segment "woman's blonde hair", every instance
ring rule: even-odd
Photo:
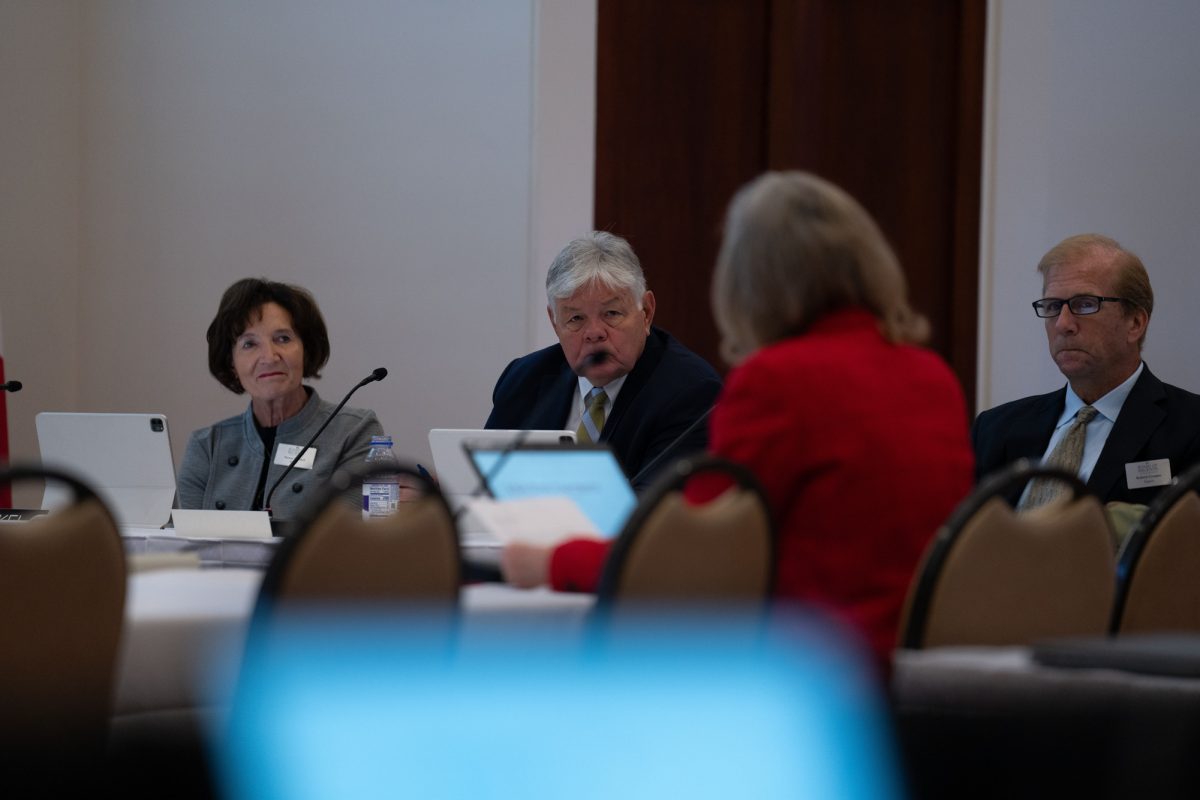
[[[927,340],[929,325],[908,305],[906,280],[894,253],[870,215],[848,194],[829,182],[805,172],[767,172],[740,189],[729,205],[712,285],[712,306],[722,337],[722,355],[733,364],[764,345],[799,334],[827,312],[854,306],[865,308],[878,318],[882,333],[891,341],[919,343]]]

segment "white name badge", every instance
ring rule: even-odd
[[[1139,462],[1132,462],[1125,465],[1128,489],[1135,489],[1169,485],[1172,479],[1169,459],[1158,459]]]
[[[281,443],[277,446],[274,464],[279,465],[286,466],[290,464],[303,447],[302,445],[286,444]],[[304,469],[312,469],[316,454],[316,447],[310,447],[304,453],[303,457],[296,463],[295,468]]]

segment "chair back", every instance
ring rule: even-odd
[[[73,496],[69,506],[25,522],[0,523],[0,694],[0,749],[13,748],[26,753],[44,755],[43,747],[59,747],[75,756],[102,751],[113,703],[118,650],[123,625],[127,575],[124,545],[112,514],[90,486],[69,473],[37,466],[15,466],[0,470],[0,486],[26,480],[45,480],[67,485]]]
[[[703,603],[761,603],[771,592],[774,570],[774,527],[764,492],[749,470],[728,460],[706,455],[681,459],[667,469],[643,496],[615,542],[605,564],[597,592],[597,608],[602,611],[620,603],[652,604]],[[690,480],[703,476],[730,486],[708,503],[694,504],[685,499],[683,489]]]
[[[1116,595],[1110,627],[1113,633],[1161,631],[1200,631],[1200,498],[1196,490],[1200,480],[1200,464],[1188,470],[1157,496],[1126,540],[1118,557]]]
[[[438,487],[412,466],[379,466],[355,472],[339,471],[313,505],[300,515],[295,533],[282,542],[263,579],[256,618],[268,607],[305,604],[332,605],[410,603],[453,610],[457,608],[461,578],[460,550],[454,517]],[[399,473],[416,483],[423,491],[416,501],[402,503],[394,515],[364,521],[360,511],[338,500],[345,490],[363,479],[382,472]]]
[[[900,646],[914,649],[950,645],[1027,645],[1037,639],[1071,635],[1103,635],[1113,601],[1115,567],[1109,523],[1101,504],[1074,474],[1023,459],[985,480],[954,512],[929,547],[912,583],[902,616]],[[1002,497],[1034,477],[1059,478],[1071,487],[1071,496],[1027,512],[1017,513]]]

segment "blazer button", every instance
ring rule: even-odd
[[[302,484],[298,482],[293,483],[291,488],[294,493],[300,493],[303,488]]]
[[[228,458],[227,462],[230,467],[238,466],[239,460],[238,455],[233,455]]]
[[[226,507],[225,501],[219,500],[214,503],[216,510],[224,510]]]

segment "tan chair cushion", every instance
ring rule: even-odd
[[[1152,532],[1132,573],[1120,628],[1121,633],[1172,630],[1200,631],[1200,499],[1195,492],[1188,492],[1169,509]]]
[[[459,569],[455,527],[443,504],[433,497],[425,497],[413,502],[402,504],[396,514],[385,518],[363,520],[359,512],[339,503],[333,503],[320,515],[294,553],[281,582],[278,597],[282,600],[316,600],[383,601],[407,599],[456,602],[459,589]]]
[[[707,504],[695,505],[688,503],[678,491],[664,496],[639,531],[624,566],[616,592],[621,599],[654,600],[760,600],[766,595],[770,580],[771,556],[770,522],[767,512],[755,493],[734,488],[727,491]]]
[[[1101,504],[1093,498],[1057,502],[1021,515],[998,497],[987,501],[964,527],[944,563],[930,603],[923,646],[958,645],[1024,645],[1041,638],[1069,635],[1102,634],[1106,631],[1114,593],[1115,564],[1109,527]]]
[[[0,525],[0,693],[0,723],[7,735],[16,730],[23,741],[44,738],[72,739],[94,733],[102,738],[111,708],[117,654],[123,621],[126,580],[124,549],[114,521],[98,499],[94,499],[26,523]]]

